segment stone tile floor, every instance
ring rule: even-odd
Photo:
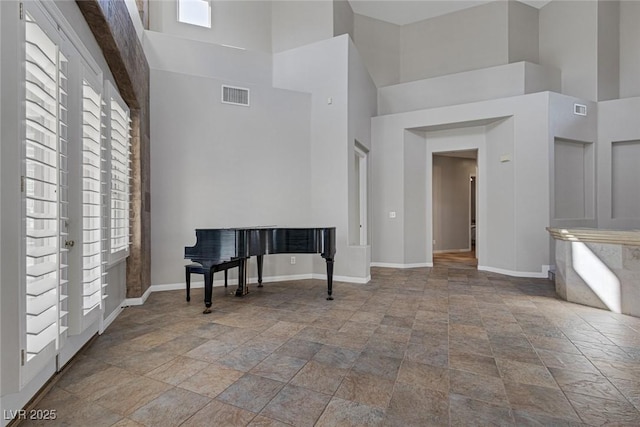
[[[261,290],[252,286],[249,296],[237,299],[222,288],[214,288],[214,312],[202,315],[202,289],[193,290],[191,302],[186,304],[183,291],[153,292],[144,306],[126,308],[110,327],[74,360],[36,407],[57,410],[58,418],[40,425],[91,426],[470,426],[513,426],[640,425],[640,319],[568,303],[557,299],[550,280],[515,278],[480,271],[454,257],[435,267],[405,270],[372,268],[372,281],[366,285],[335,282],[335,301],[325,301],[326,283],[319,279],[265,284]]]

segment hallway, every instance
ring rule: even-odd
[[[433,253],[433,262],[435,267],[457,268],[464,269],[477,269],[477,259],[475,256],[475,250],[465,252],[451,252]]]

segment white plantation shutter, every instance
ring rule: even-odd
[[[82,114],[82,206],[83,217],[82,240],[82,309],[84,317],[93,310],[101,307],[103,296],[103,290],[106,286],[106,276],[105,267],[106,257],[104,251],[106,247],[105,236],[105,222],[103,218],[105,201],[105,151],[104,142],[102,100],[100,93],[85,79],[83,83]]]
[[[28,364],[40,354],[55,352],[59,338],[66,330],[67,253],[65,246],[68,205],[67,198],[67,74],[68,63],[55,44],[28,13],[25,17],[25,133],[23,187],[24,203],[25,269],[26,291],[26,352],[23,356],[23,364]]]
[[[68,131],[68,107],[69,103],[68,98],[68,75],[69,61],[63,54],[59,52],[59,153],[60,158],[59,171],[59,175],[60,181],[58,186],[60,207],[59,214],[60,240],[60,310],[59,337],[64,336],[68,328],[68,323],[67,319],[68,313],[68,263],[69,254],[65,243],[68,237],[67,225],[69,221],[69,201],[68,154],[69,148]]]
[[[23,387],[43,372],[52,370],[72,356],[89,331],[98,331],[102,325],[107,285],[107,262],[118,262],[128,255],[130,232],[130,111],[115,88],[103,78],[102,71],[80,39],[72,30],[53,2],[36,1],[20,3],[20,35],[15,56],[22,66],[17,86],[21,97],[20,120],[14,125],[20,129],[21,213],[19,260],[20,277],[18,306],[20,357],[19,386]]]
[[[110,246],[111,254],[128,252],[130,228],[130,216],[129,212],[130,204],[130,122],[129,109],[119,96],[111,94],[108,102],[109,106],[110,146]]]

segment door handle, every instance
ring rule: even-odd
[[[72,248],[74,246],[75,242],[74,240],[66,240],[65,243],[65,247],[68,248]]]

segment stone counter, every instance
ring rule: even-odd
[[[568,301],[640,317],[640,231],[627,231],[592,229],[574,229],[546,228],[555,240],[556,264],[555,283],[557,295]]]

